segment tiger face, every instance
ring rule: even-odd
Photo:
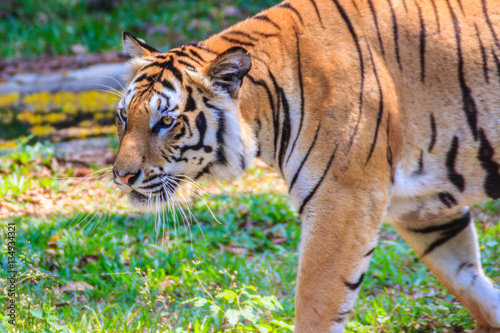
[[[243,78],[251,68],[251,58],[244,48],[233,47],[205,64],[191,64],[180,59],[179,51],[160,52],[124,31],[123,38],[124,48],[132,59],[133,76],[117,107],[116,120],[120,142],[120,147],[113,171],[113,178],[118,188],[127,193],[132,204],[144,209],[150,204],[163,206],[176,189],[180,182],[205,179],[230,180],[240,176],[249,164],[255,146],[249,132],[240,116],[238,92]]]

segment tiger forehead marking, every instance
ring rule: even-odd
[[[481,266],[475,231],[467,206],[488,198],[500,197],[500,3],[493,0],[368,0],[288,0],[205,40],[162,53],[129,34],[124,32],[123,44],[131,59],[133,79],[117,111],[117,124],[121,142],[114,173],[118,186],[130,195],[132,203],[145,206],[155,200],[164,205],[181,181],[191,179],[231,179],[240,175],[256,156],[277,169],[287,183],[291,201],[303,220],[296,294],[296,332],[341,332],[344,327],[368,268],[370,257],[374,251],[381,221],[388,219],[447,288],[469,309],[477,324],[477,332],[500,332],[500,293],[485,276]]]

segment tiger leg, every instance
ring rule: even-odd
[[[370,195],[338,188],[331,190],[325,200],[317,200],[306,208],[302,216],[303,222],[296,294],[296,333],[342,332],[349,314],[351,311],[369,264],[370,258],[377,241],[379,226],[381,225],[385,204],[384,200],[376,200],[376,195]],[[336,199],[332,200],[333,192]]]
[[[421,257],[427,266],[438,278],[452,294],[456,296],[470,312],[476,321],[476,332],[487,333],[500,332],[500,291],[495,289],[490,279],[485,276],[481,264],[477,236],[467,207],[463,209],[453,215],[439,218],[433,221],[421,222],[426,225],[419,225],[396,222],[394,226],[402,237],[406,240]]]

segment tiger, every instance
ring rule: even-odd
[[[474,332],[500,332],[500,292],[482,270],[479,248],[469,206],[491,198],[500,199],[500,36],[500,2],[494,0],[286,0],[206,39],[161,52],[128,32],[122,32],[123,48],[130,58],[130,78],[115,112],[120,146],[112,173],[117,187],[127,195],[133,206],[144,207],[151,201],[162,205],[175,195],[179,182],[235,180],[258,158],[279,172],[286,183],[290,200],[302,220],[295,298],[295,333],[343,332],[377,244],[379,230],[384,220],[390,223],[440,281],[468,310],[475,321]]]

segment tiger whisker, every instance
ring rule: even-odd
[[[111,78],[112,79],[119,84],[120,87],[124,90],[125,90],[125,87],[115,78],[111,76],[105,75],[96,75],[98,76],[107,78]]]

